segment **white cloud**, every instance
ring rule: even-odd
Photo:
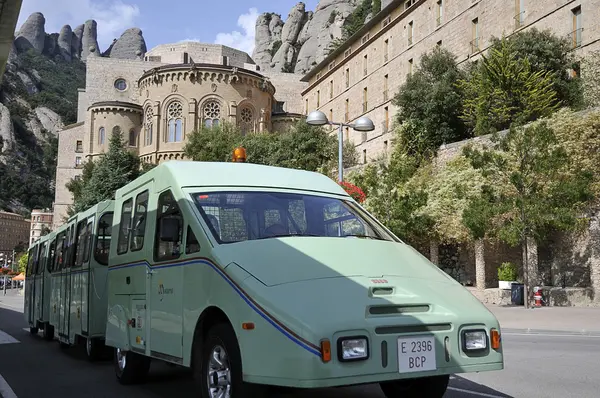
[[[58,33],[64,24],[69,24],[72,29],[90,19],[96,20],[97,24],[99,47],[104,52],[115,38],[119,38],[126,29],[136,26],[136,22],[141,13],[137,4],[129,3],[119,0],[24,0],[22,6],[18,22],[17,30],[33,12],[41,12],[46,19],[45,27],[46,33]]]
[[[256,21],[259,15],[257,8],[250,8],[247,13],[240,15],[237,22],[238,26],[242,28],[243,32],[235,31],[228,33],[218,33],[215,40],[215,44],[220,44],[232,47],[243,51],[247,53],[251,56],[255,45],[255,29]]]

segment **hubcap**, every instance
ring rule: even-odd
[[[123,371],[126,365],[126,353],[121,350],[122,349],[117,348],[116,352],[118,365],[120,370]]]
[[[209,358],[207,369],[208,369],[208,382],[209,396],[212,398],[231,398],[231,371],[227,353],[223,347],[219,346],[215,346],[213,349]]]

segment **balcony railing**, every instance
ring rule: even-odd
[[[389,123],[388,121],[384,121],[383,123],[382,121],[381,128],[382,134],[384,134],[388,133],[389,129]]]
[[[525,11],[522,11],[514,16],[513,18],[515,22],[515,30],[516,30],[523,26],[524,22],[524,17]]]
[[[569,35],[569,37],[572,41],[572,48],[577,48],[581,46],[582,44],[582,38],[583,28],[582,28],[572,31]]]
[[[476,53],[480,51],[479,42],[479,38],[476,38],[470,42],[471,54]]]

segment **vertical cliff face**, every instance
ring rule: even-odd
[[[344,34],[344,27],[359,7],[371,8],[371,0],[321,0],[315,11],[306,11],[304,3],[299,3],[293,7],[284,23],[279,15],[270,13],[262,13],[256,22],[256,41],[253,56],[254,61],[265,71],[285,72],[303,74],[307,72],[326,57],[334,40],[342,38]],[[368,7],[363,6],[368,3]]]
[[[57,133],[66,125],[76,121],[78,88],[85,87],[86,68],[84,62],[90,56],[102,56],[125,59],[141,59],[147,51],[141,29],[135,28],[127,29],[103,55],[97,41],[98,27],[96,21],[89,20],[73,29],[70,25],[64,25],[58,33],[47,33],[45,29],[46,20],[42,13],[34,13],[28,17],[17,33],[8,60],[5,73],[0,83],[0,177],[0,210],[7,209],[11,211],[24,212],[34,207],[50,207],[54,198],[53,187],[56,157]]]

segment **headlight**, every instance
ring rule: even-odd
[[[368,339],[364,336],[358,336],[354,337],[346,337],[338,339],[338,359],[343,362],[347,362],[367,359],[369,355]]]
[[[463,350],[469,352],[485,350],[487,347],[487,335],[485,330],[467,330],[463,332]]]

